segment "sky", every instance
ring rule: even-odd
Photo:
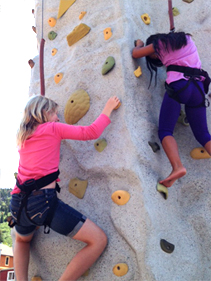
[[[0,102],[0,181],[0,188],[13,188],[15,184],[14,172],[17,172],[19,158],[16,145],[16,133],[20,123],[25,105],[29,97],[29,87],[31,75],[31,69],[28,63],[28,59],[32,59],[38,54],[37,47],[37,43],[36,34],[32,31],[32,26],[35,26],[35,20],[31,10],[34,8],[34,0],[1,0],[0,3],[0,84],[0,93],[1,97]]]

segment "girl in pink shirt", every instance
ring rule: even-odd
[[[16,279],[18,281],[28,281],[28,269],[30,246],[30,242],[33,237],[36,227],[42,225],[47,226],[59,233],[81,241],[87,244],[71,261],[62,275],[59,280],[77,280],[97,259],[106,247],[107,241],[106,234],[94,223],[82,214],[63,202],[57,198],[57,191],[59,191],[58,180],[59,155],[61,139],[84,140],[90,140],[98,138],[104,130],[111,122],[109,118],[111,113],[119,103],[119,99],[115,96],[109,99],[99,117],[89,126],[76,126],[59,123],[59,119],[57,114],[58,106],[54,101],[42,96],[35,96],[27,103],[24,114],[17,137],[19,148],[20,158],[16,185],[12,193],[10,208],[13,219],[12,223],[16,226],[16,237],[14,251],[14,264]]]
[[[159,34],[152,35],[146,40],[146,45],[145,47],[143,41],[139,40],[136,41],[136,46],[132,52],[132,57],[137,58],[146,57],[147,66],[151,74],[150,85],[153,77],[153,72],[155,72],[155,82],[157,82],[157,67],[166,66],[167,68],[166,89],[160,112],[159,121],[159,129],[158,131],[159,137],[165,152],[172,166],[172,171],[168,177],[160,181],[160,183],[167,187],[172,186],[175,181],[186,174],[186,170],[182,163],[179,156],[177,144],[173,136],[174,128],[179,116],[181,108],[181,104],[185,105],[186,116],[195,137],[211,156],[211,137],[207,127],[206,112],[205,94],[203,82],[206,78],[201,75],[201,62],[195,45],[191,38],[191,35],[183,32],[177,32],[179,33]],[[181,70],[181,65],[185,75]]]

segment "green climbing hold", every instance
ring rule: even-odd
[[[159,183],[157,183],[157,191],[161,193],[166,201],[168,197],[168,191],[167,187],[166,187],[163,185]]]
[[[81,180],[77,178],[74,178],[69,181],[69,189],[68,189],[70,193],[71,193],[80,199],[82,199],[84,196],[88,183],[88,181],[86,180]]]
[[[104,138],[102,139],[98,139],[94,144],[95,149],[99,152],[102,152],[105,148],[107,145],[107,143],[105,139]]]
[[[180,112],[180,114],[178,118],[177,122],[183,124],[185,126],[189,126],[189,124],[185,113],[182,109]]]
[[[177,9],[179,8],[174,7],[172,8],[173,14],[173,16],[176,16],[180,14],[179,10]]]
[[[115,64],[115,59],[111,56],[109,56],[106,60],[103,66],[102,67],[102,75],[108,74],[107,73],[111,70],[112,70]]]
[[[53,31],[52,31],[48,33],[48,36],[49,40],[53,40],[57,37],[57,33]]]
[[[175,246],[164,239],[161,239],[160,242],[161,249],[165,252],[170,254],[171,253],[174,251]]]
[[[160,151],[160,146],[155,142],[151,142],[149,141],[148,143],[151,147],[154,153],[158,151],[159,149]]]

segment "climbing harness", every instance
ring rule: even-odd
[[[12,227],[20,222],[20,218],[23,208],[25,208],[25,212],[27,217],[30,221],[34,223],[30,218],[28,215],[27,210],[27,202],[28,198],[31,194],[32,192],[36,193],[34,195],[38,194],[39,190],[45,186],[46,186],[54,181],[58,178],[60,171],[59,173],[59,170],[55,172],[41,178],[37,180],[32,179],[26,180],[23,184],[19,184],[18,178],[17,180],[16,178],[16,183],[17,187],[22,191],[20,192],[24,195],[21,201],[21,202],[17,217],[17,221],[15,221],[12,217],[8,223],[9,226]],[[49,211],[47,218],[44,223],[44,233],[47,234],[50,232],[50,226],[56,207],[56,206],[55,202],[52,202]],[[58,184],[56,182],[56,191],[60,193],[60,188]],[[47,226],[48,230],[46,231]]]
[[[170,24],[170,32],[174,32],[175,30],[174,24],[173,11],[172,4],[172,0],[168,0],[168,9]]]
[[[200,104],[196,106],[188,106],[191,107],[200,107],[204,106],[207,107],[211,104],[210,103],[207,98],[206,99],[204,93],[205,92],[207,94],[209,89],[209,85],[211,81],[211,80],[207,72],[202,69],[199,69],[182,66],[176,65],[169,65],[167,68],[167,72],[169,71],[173,71],[180,72],[184,74],[184,77],[188,78],[188,82],[187,83],[184,87],[177,91],[174,91],[174,90],[170,85],[165,82],[165,87],[167,92],[169,96],[178,102],[179,102],[178,95],[178,94],[187,89],[191,82],[193,82],[199,91],[203,98],[203,102]],[[204,88],[204,92],[202,90],[198,84],[197,82],[201,77],[202,76],[206,78],[203,82]]]
[[[45,41],[43,37],[43,0],[42,3],[42,30],[40,47],[39,61],[40,71],[40,85],[41,95],[44,96],[45,96],[45,89],[44,72],[44,47]]]

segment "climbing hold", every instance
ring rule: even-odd
[[[72,32],[68,35],[67,36],[67,41],[69,46],[73,45],[75,43],[85,36],[87,34],[88,34],[91,28],[85,24],[83,23],[80,24],[74,28]]]
[[[154,153],[158,151],[159,149],[160,151],[160,146],[155,142],[151,142],[149,141],[148,143],[151,147]]]
[[[174,250],[175,246],[164,239],[161,239],[160,241],[160,245],[162,250],[167,253],[172,253]]]
[[[53,56],[57,53],[57,49],[55,48],[53,48],[51,52],[52,56]]]
[[[200,148],[194,148],[190,153],[191,157],[194,159],[207,159],[211,158],[211,157],[208,153],[203,147],[198,147]]]
[[[116,276],[120,277],[126,275],[128,271],[128,265],[125,263],[120,263],[116,264],[113,268],[113,272]]]
[[[89,269],[81,276],[84,277],[85,277],[89,275],[90,269]]]
[[[89,110],[90,104],[90,99],[88,94],[87,93],[87,92],[82,89],[79,89],[73,93],[68,100],[66,104],[64,112],[64,116],[66,123],[70,124],[74,124],[78,122],[87,112]]]
[[[195,0],[182,0],[185,2],[190,3],[194,1]]]
[[[177,122],[183,124],[185,126],[189,126],[189,124],[185,113],[182,109],[180,112],[180,114],[178,118]]]
[[[48,19],[48,22],[49,26],[54,27],[55,26],[57,21],[56,20],[56,19],[52,17]]]
[[[102,152],[105,148],[107,145],[107,143],[105,139],[104,138],[102,139],[98,139],[94,144],[95,149],[99,152]]]
[[[35,64],[33,60],[31,58],[28,62],[28,64],[29,64],[31,68],[33,68]]]
[[[121,102],[117,103],[119,104],[113,109],[116,110],[121,106]]]
[[[142,71],[140,65],[134,72],[134,73],[136,77],[140,77],[142,75]]]
[[[14,174],[15,179],[17,179],[17,177],[18,173],[16,171]]]
[[[88,183],[88,181],[86,180],[81,180],[77,178],[74,178],[69,181],[69,189],[68,189],[70,193],[71,193],[80,199],[82,199],[84,196]]]
[[[58,12],[57,19],[59,19],[69,8],[76,0],[60,0],[59,10]]]
[[[115,61],[114,57],[110,56],[109,55],[106,60],[102,67],[102,75],[104,75],[108,73],[112,68],[113,70],[114,64],[115,66]]]
[[[103,34],[104,32],[104,39],[107,40],[112,36],[112,32],[110,27],[105,29],[104,28]]]
[[[36,33],[36,27],[34,26],[32,26],[32,30]]]
[[[179,10],[177,9],[179,8],[174,7],[172,8],[173,14],[173,16],[176,16],[180,14]]]
[[[141,18],[146,25],[149,25],[150,23],[150,18],[148,14],[146,13],[142,15],[141,14]]]
[[[35,276],[31,278],[31,281],[42,281],[42,278],[38,276]]]
[[[82,11],[79,16],[80,21],[83,17],[84,17],[87,12],[86,11]]]
[[[49,40],[53,40],[57,37],[57,33],[53,31],[52,31],[48,33],[48,36]]]
[[[168,195],[168,191],[167,187],[166,187],[163,185],[159,183],[157,183],[157,191],[159,192],[163,195],[164,199],[166,199],[167,201]]]
[[[61,80],[63,77],[63,73],[59,73],[55,75],[54,78],[55,83],[58,84]]]
[[[111,197],[114,203],[116,203],[118,205],[124,205],[128,202],[130,198],[130,194],[126,191],[122,190],[118,190],[114,192]]]

